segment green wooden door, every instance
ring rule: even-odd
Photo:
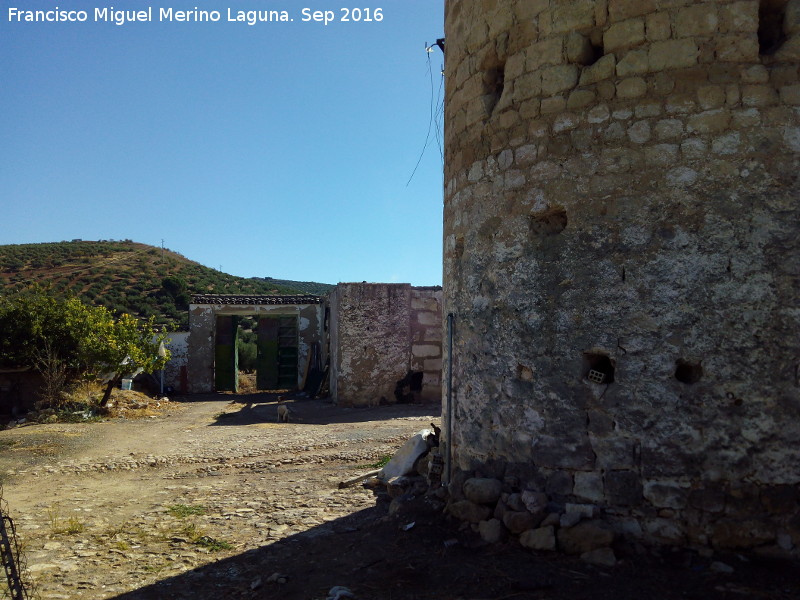
[[[217,316],[216,327],[215,354],[215,390],[220,391],[229,391],[238,392],[238,352],[237,348],[238,330],[238,317],[230,316]]]
[[[297,388],[298,368],[298,328],[296,315],[287,317],[261,317],[258,322],[257,347],[257,389],[293,389]]]
[[[296,389],[298,381],[298,330],[297,317],[294,316],[290,317],[282,317],[279,319],[278,338],[278,365],[279,379],[278,383],[280,388]]]

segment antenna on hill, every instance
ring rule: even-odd
[[[161,242],[161,260],[163,263],[164,259],[164,240],[162,237]]]

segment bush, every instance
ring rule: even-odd
[[[254,342],[247,342],[241,339],[238,339],[237,344],[239,370],[247,372],[252,372],[256,370],[257,347]]]

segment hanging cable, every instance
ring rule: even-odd
[[[434,46],[426,46],[427,66],[430,82],[431,91],[430,102],[430,114],[428,128],[424,144],[419,157],[411,174],[405,186],[408,187],[414,176],[421,162],[430,141],[431,133],[435,126],[437,144],[443,161],[443,156],[441,128],[438,121],[440,114],[443,114],[443,99],[441,102],[444,77],[442,72],[438,94],[434,90],[433,74],[431,62],[431,56]],[[440,103],[442,107],[441,112],[439,108]]]

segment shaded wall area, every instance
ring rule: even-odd
[[[33,368],[25,367],[23,368],[6,368],[0,369],[0,419],[21,417],[28,411],[34,409],[36,401],[40,399],[40,394],[44,381],[40,374]]]

